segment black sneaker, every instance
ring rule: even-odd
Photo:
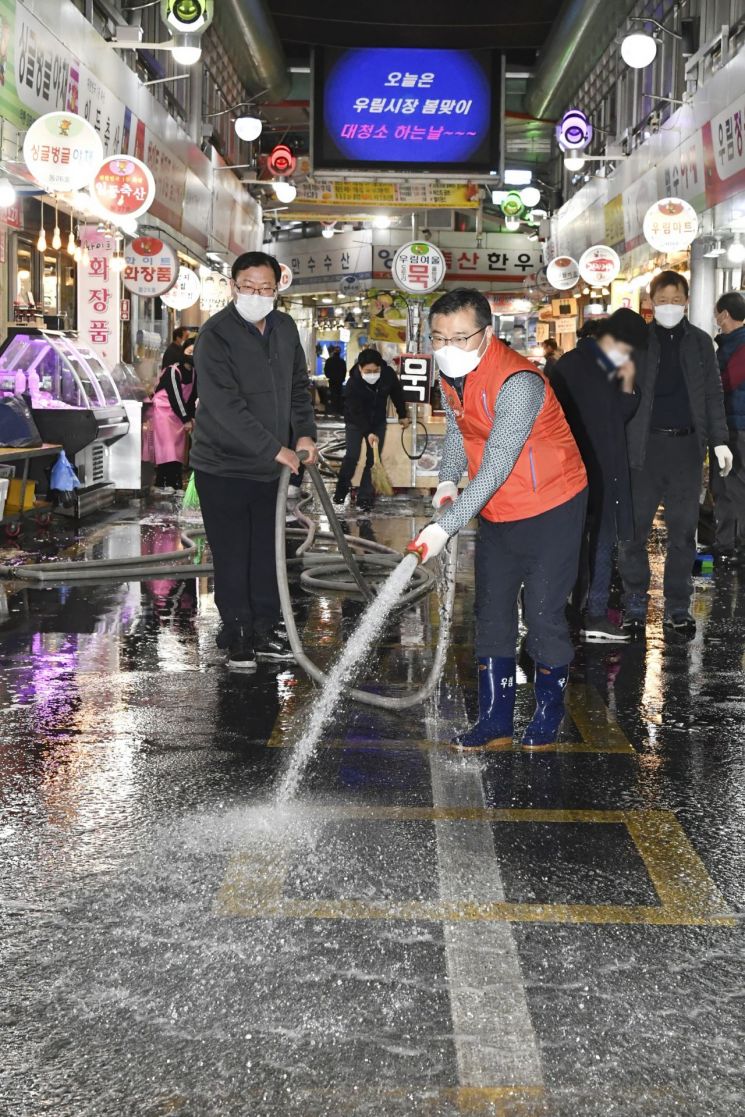
[[[294,657],[285,632],[277,628],[265,633],[255,633],[255,646],[257,659],[280,661],[293,661]]]
[[[632,616],[625,617],[622,628],[623,633],[631,640],[637,640],[644,639],[646,635],[646,617]]]
[[[668,631],[687,637],[693,637],[696,633],[696,621],[690,613],[679,613],[665,616],[663,623],[663,627]]]
[[[600,641],[613,642],[624,642],[631,639],[631,634],[620,627],[615,625],[607,617],[599,616],[586,616],[580,634],[583,640],[590,642]]]
[[[237,670],[253,670],[257,667],[256,656],[252,640],[245,630],[241,628],[234,636],[229,646],[227,664],[230,669]]]

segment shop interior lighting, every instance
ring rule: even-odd
[[[7,176],[0,176],[0,208],[5,209],[15,204],[17,196],[16,191]]]
[[[261,134],[263,126],[262,122],[258,117],[250,116],[239,116],[234,122],[234,129],[239,139],[248,142],[252,142],[258,139]]]
[[[742,243],[740,234],[735,232],[733,241],[728,248],[727,255],[729,262],[736,264],[742,264],[745,260],[745,244]]]
[[[645,68],[653,62],[656,56],[658,46],[657,39],[650,35],[643,32],[633,32],[623,39],[621,45],[621,55],[624,62],[630,67],[636,69]]]
[[[59,251],[62,246],[61,232],[59,227],[58,210],[55,205],[55,223],[52,240],[52,247],[55,251]]]
[[[391,225],[391,219],[389,215],[385,214],[380,214],[375,216],[372,223],[374,228],[382,230],[390,229]]]
[[[505,216],[504,221],[506,229],[511,232],[514,232],[520,229],[521,220],[519,216]]]
[[[273,190],[278,201],[288,204],[295,200],[297,193],[297,188],[293,183],[283,179],[278,179],[272,183]]]
[[[329,305],[333,302],[332,298],[328,296],[324,296],[321,300],[322,303],[325,304]]]
[[[120,247],[117,248],[111,259],[111,270],[115,273],[119,273],[124,270],[126,263],[123,253]]]
[[[567,156],[564,160],[564,166],[567,171],[572,172],[577,172],[582,170],[585,165],[585,159],[581,157]]]
[[[73,225],[73,218],[71,213],[70,218],[70,226],[67,247],[67,254],[74,255],[76,244]]]
[[[541,192],[536,186],[528,186],[520,191],[520,196],[526,208],[531,209],[540,203],[541,196]]]
[[[192,33],[179,33],[173,36],[172,55],[175,62],[181,65],[188,66],[192,66],[200,60],[202,53],[200,36]]]
[[[44,252],[47,247],[44,225],[44,204],[42,199],[40,203],[41,209],[40,232],[36,243],[36,247],[39,252]]]
[[[333,239],[336,229],[335,223],[329,224],[331,225],[326,225],[322,230],[322,236],[327,239]]]
[[[504,173],[504,184],[510,186],[529,186],[532,181],[532,171],[520,169],[506,169]]]

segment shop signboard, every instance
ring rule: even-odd
[[[293,273],[291,268],[285,263],[280,263],[280,270],[281,273],[278,288],[279,293],[282,293],[288,289],[289,289],[293,281]]]
[[[128,298],[122,298],[120,306],[120,320],[123,322],[129,322],[131,318],[131,300]]]
[[[201,291],[201,285],[199,277],[195,271],[190,268],[181,265],[175,282],[168,292],[160,296],[162,303],[171,309],[182,310],[194,305],[200,297]]]
[[[391,291],[374,289],[369,291],[368,313],[370,318],[368,333],[370,341],[387,341],[402,344],[406,343],[408,308],[404,295],[397,291]]]
[[[334,207],[344,214],[348,206],[356,206],[392,208],[478,208],[480,204],[480,190],[478,185],[473,183],[463,184],[429,181],[412,178],[395,182],[355,182],[318,178],[298,184],[298,193],[295,205],[306,203],[321,206]]]
[[[178,259],[175,250],[159,238],[151,236],[140,236],[126,243],[124,251],[125,267],[122,278],[124,285],[132,294],[144,297],[154,297],[164,294],[174,285],[179,269]]]
[[[116,219],[124,217],[137,218],[149,209],[155,196],[155,183],[149,168],[139,160],[131,156],[119,154],[105,159],[97,171],[93,183],[93,190],[99,205]]]
[[[399,379],[406,402],[418,404],[426,404],[430,401],[432,358],[429,354],[402,354]]]
[[[644,239],[657,251],[668,253],[685,250],[693,241],[698,234],[698,216],[692,206],[683,199],[670,197],[655,202],[646,212],[643,223]]]
[[[551,286],[557,290],[569,290],[575,286],[579,279],[579,265],[573,257],[567,256],[558,256],[551,261],[546,269],[547,279]]]
[[[706,154],[706,189],[707,203],[710,207],[745,189],[745,99],[741,96],[715,115],[703,127],[703,142]]]
[[[230,281],[225,275],[208,268],[200,267],[199,274],[201,283],[200,310],[210,316],[222,309],[230,302],[231,296]]]
[[[293,287],[313,287],[319,290],[333,290],[347,277],[354,276],[362,284],[371,279],[371,245],[357,239],[359,234],[347,236],[343,234],[332,241],[321,238],[300,242],[280,242],[277,246],[277,255],[281,263],[286,263],[291,271]]]
[[[579,270],[581,278],[592,287],[604,287],[609,285],[618,275],[620,271],[620,260],[618,255],[613,249],[606,245],[594,245],[585,251],[579,259]]]
[[[46,114],[35,121],[27,131],[23,146],[24,161],[33,179],[45,190],[52,192],[66,192],[84,189],[91,183],[103,157],[103,147],[100,139],[93,127],[75,113],[56,112]]]
[[[445,281],[461,284],[520,283],[528,276],[536,273],[542,263],[540,246],[522,236],[503,235],[497,247],[477,248],[466,246],[455,248],[442,245],[439,250],[445,262]],[[390,279],[397,249],[388,245],[381,245],[374,248],[373,271],[375,279]]]
[[[426,241],[413,241],[402,245],[395,254],[392,266],[392,275],[394,283],[400,289],[413,294],[426,295],[437,289],[443,281],[446,269],[444,256],[436,246]]]
[[[88,264],[79,263],[77,267],[78,330],[82,340],[96,352],[109,367],[113,367],[120,359],[120,291],[119,276],[110,266],[116,247],[116,239],[104,233],[98,232],[94,226],[84,226],[80,233],[81,241],[88,249],[89,260]]]

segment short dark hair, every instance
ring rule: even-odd
[[[253,251],[244,253],[237,257],[232,266],[231,272],[233,281],[235,281],[239,273],[250,268],[261,267],[269,267],[273,272],[276,282],[279,283],[281,276],[281,268],[279,263],[276,258],[266,253],[259,251]]]
[[[483,329],[492,324],[492,316],[491,307],[487,298],[479,291],[461,287],[447,292],[438,298],[429,310],[429,321],[431,325],[434,315],[451,315],[462,309],[470,307],[473,311],[479,328]]]
[[[545,339],[541,344],[545,347],[548,347],[554,351],[558,350],[558,343],[554,338],[550,337]]]
[[[629,308],[622,307],[618,309],[606,319],[601,320],[594,336],[600,338],[606,335],[612,336],[616,341],[620,341],[630,345],[635,349],[643,349],[647,347],[648,341],[648,327],[642,316]]]
[[[178,344],[180,339],[183,335],[187,335],[191,333],[191,328],[187,326],[179,326],[174,329],[172,340],[174,344]]]
[[[745,321],[745,298],[738,292],[731,291],[723,294],[718,300],[716,304],[716,312],[726,311],[732,319],[741,322]]]
[[[664,270],[651,280],[649,293],[652,300],[659,289],[670,286],[679,287],[684,293],[687,300],[689,296],[689,285],[687,279],[681,273],[671,270]]]
[[[360,368],[369,364],[373,364],[382,369],[384,362],[380,353],[371,348],[367,348],[359,352],[357,363]]]

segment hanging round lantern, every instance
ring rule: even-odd
[[[586,115],[578,109],[569,109],[556,126],[555,134],[560,147],[565,150],[573,150],[577,151],[585,149],[591,142],[593,134],[593,128]]]
[[[267,168],[271,174],[279,176],[286,176],[290,175],[295,171],[297,163],[296,158],[289,146],[285,144],[278,144],[272,150],[267,159]]]
[[[502,201],[500,207],[502,212],[505,217],[510,218],[520,217],[524,209],[524,203],[519,192],[513,191],[507,194]]]

